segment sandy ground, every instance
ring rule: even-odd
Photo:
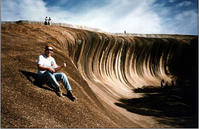
[[[98,32],[94,33],[89,31],[81,30],[58,26],[48,26],[36,24],[2,24],[1,33],[1,118],[1,127],[16,127],[59,128],[88,128],[92,127],[113,128],[135,128],[150,128],[173,127],[198,127],[197,118],[197,90],[193,88],[187,87],[182,88],[176,87],[156,88],[152,87],[139,89],[130,90],[131,88],[113,88],[99,80],[94,79],[93,75],[87,76],[83,66],[88,64],[81,65],[82,61],[77,61],[74,51],[79,51],[78,46],[75,45],[76,41],[86,35],[87,41],[92,40],[92,37],[87,34],[98,35]],[[34,83],[36,76],[37,69],[36,64],[36,60],[39,55],[43,53],[44,47],[48,42],[53,43],[55,51],[53,54],[58,64],[66,62],[67,66],[63,71],[67,76],[71,85],[72,85],[74,95],[79,99],[73,103],[69,98],[65,97],[61,98],[56,95],[52,88],[45,84],[41,86]],[[185,42],[189,42],[193,37],[188,37]],[[62,86],[62,91],[66,92],[64,88]],[[111,38],[115,38],[114,36],[110,36]],[[190,84],[195,85],[195,82]]]

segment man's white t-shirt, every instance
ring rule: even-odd
[[[49,67],[54,69],[55,67],[56,69],[57,65],[54,58],[52,56],[48,57],[44,54],[42,55],[41,55],[38,57],[37,64],[39,64],[45,67]],[[46,71],[45,70],[43,71],[38,69],[38,74],[42,74]]]

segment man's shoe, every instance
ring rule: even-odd
[[[59,97],[63,97],[63,95],[61,91],[60,91],[58,92],[57,93],[57,94]]]
[[[58,87],[57,89],[56,87],[55,92],[59,97],[63,97],[63,95],[60,89]]]
[[[67,94],[68,98],[72,100],[73,101],[77,100],[76,99],[72,94],[71,91],[68,91]]]

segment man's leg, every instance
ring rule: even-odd
[[[56,73],[54,74],[56,79],[58,80],[56,81],[61,81],[65,87],[67,91],[67,96],[73,101],[75,101],[76,98],[73,96],[71,91],[72,89],[66,76],[64,73]]]
[[[48,71],[47,71],[41,76],[43,76],[43,80],[47,81],[45,82],[49,82],[54,86],[56,86],[56,88],[59,88],[59,84],[56,79],[55,76],[55,75]]]
[[[66,76],[64,73],[54,73],[54,75],[57,81],[61,81],[63,85],[64,85],[67,90],[67,91],[71,91],[72,89]]]
[[[56,79],[54,74],[48,71],[46,71],[42,76],[43,80],[48,83],[50,83],[50,85],[52,85],[56,87],[55,91],[58,96],[61,97],[62,97],[62,93],[59,87],[59,84]]]

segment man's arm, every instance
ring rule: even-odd
[[[66,63],[62,63],[64,64],[55,68],[55,72],[59,71],[60,70],[64,67],[66,67]]]
[[[49,67],[45,67],[40,64],[38,64],[38,69],[43,70],[47,70],[53,73],[57,71],[56,70]]]

